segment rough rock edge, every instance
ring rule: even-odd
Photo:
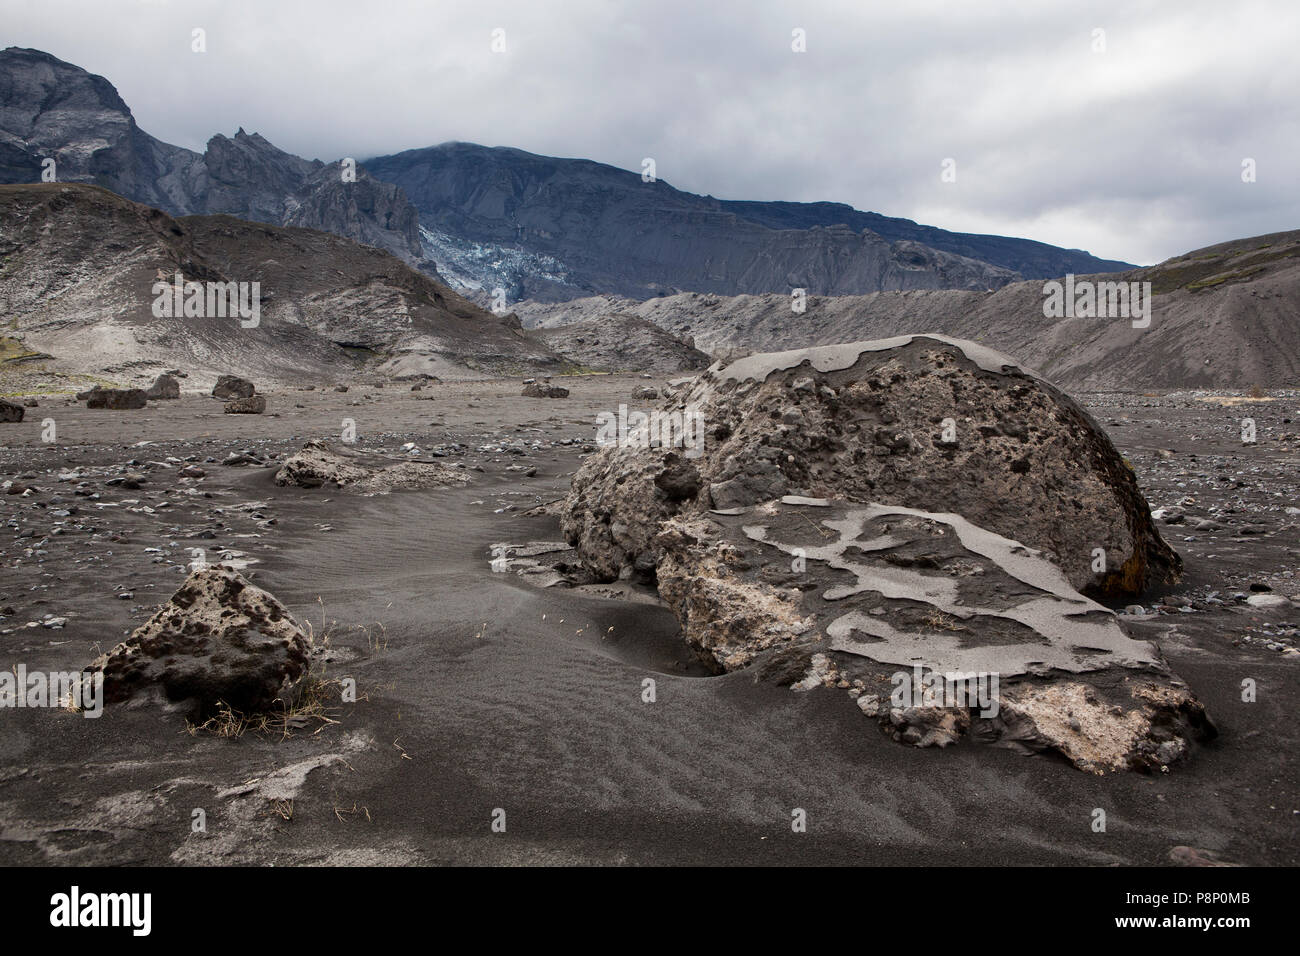
[[[158,682],[171,700],[187,700],[186,690],[193,681],[183,679],[172,685],[146,672],[151,661],[174,659],[197,647],[210,655],[222,655],[205,647],[218,629],[223,635],[253,629],[273,642],[281,641],[284,651],[281,684],[272,688],[269,683],[241,682],[233,692],[244,697],[197,700],[201,713],[211,713],[219,702],[249,714],[267,709],[284,685],[295,683],[306,671],[313,644],[309,634],[301,629],[287,609],[270,593],[253,585],[229,568],[215,566],[195,569],[165,605],[123,641],[91,663],[87,670],[104,674],[104,702],[120,703]]]

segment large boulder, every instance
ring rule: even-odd
[[[221,375],[211,392],[213,397],[227,400],[251,397],[255,392],[255,386],[251,381],[232,375]]]
[[[0,399],[0,423],[17,423],[22,422],[25,414],[25,408],[21,405],[4,399]]]
[[[563,387],[545,383],[530,382],[524,385],[520,395],[524,397],[557,398],[569,397],[569,390]]]
[[[563,530],[592,571],[607,581],[656,561],[654,538],[662,521],[677,514],[746,507],[791,494],[955,512],[1040,551],[1060,566],[1073,587],[1096,597],[1119,597],[1173,584],[1181,571],[1181,558],[1161,539],[1131,470],[1100,427],[1068,396],[997,352],[937,335],[912,335],[883,340],[750,356],[728,365],[717,364],[670,400],[663,412],[685,420],[686,428],[661,430],[687,440],[654,444],[648,427],[608,445],[587,460],[576,475],[564,509]]]
[[[265,412],[266,401],[263,395],[253,395],[227,402],[223,407],[224,414],[261,414]]]
[[[180,388],[179,381],[170,374],[165,373],[158,376],[154,383],[146,391],[146,397],[150,400],[176,400],[180,398]]]
[[[195,570],[162,608],[123,642],[96,660],[89,669],[103,673],[105,702],[121,702],[151,688],[160,688],[170,701],[193,701],[202,714],[211,714],[220,702],[239,712],[253,713],[267,710],[286,684],[298,680],[306,670],[312,641],[281,603],[267,592],[250,584],[234,571],[218,566]]]
[[[795,689],[839,688],[899,741],[943,746],[964,736],[1030,751],[1054,749],[1080,768],[1098,773],[1169,766],[1216,731],[1201,705],[1148,642],[1131,638],[1096,597],[1132,593],[1174,581],[1182,562],[1158,535],[1132,473],[1103,432],[1075,402],[1006,357],[970,343],[927,335],[755,356],[715,366],[646,420],[627,424],[577,471],[562,511],[562,529],[586,569],[600,581],[630,576],[656,585],[701,659],[717,672],[747,669]]]
[[[104,388],[96,386],[87,392],[80,393],[78,397],[84,396],[88,408],[93,409],[126,410],[147,408],[147,400],[145,391],[141,389],[118,389]]]
[[[944,746],[964,736],[1028,751],[1053,750],[1091,772],[1166,767],[1189,755],[1192,743],[1215,734],[1202,706],[1149,642],[1128,637],[1111,611],[1078,593],[1044,555],[955,514],[885,505],[788,496],[728,515],[711,513],[669,518],[656,536],[658,590],[681,622],[686,640],[708,666],[720,672],[751,668],[762,676],[799,689],[838,688],[903,743]]]

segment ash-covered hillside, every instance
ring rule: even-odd
[[[1111,275],[1076,276],[1076,282],[1150,283],[1150,326],[1136,329],[1129,317],[1046,317],[1044,281],[1016,282],[993,292],[923,290],[851,296],[809,296],[804,313],[793,313],[790,294],[723,296],[689,293],[637,301],[607,295],[562,303],[528,302],[516,308],[526,326],[551,327],[616,313],[640,316],[679,336],[692,336],[697,346],[716,355],[813,346],[923,332],[937,332],[978,341],[1009,352],[1062,387],[1077,390],[1137,390],[1196,386],[1234,388],[1293,388],[1300,380],[1300,344],[1295,317],[1300,308],[1300,230],[1237,240],[1190,252],[1155,266]]]
[[[91,185],[0,186],[0,288],[7,361],[0,365],[10,391],[20,379],[36,384],[106,379],[116,381],[144,380],[175,366],[204,382],[229,371],[254,377],[262,384],[334,381],[365,371],[387,376],[424,374],[460,378],[566,367],[566,363],[537,338],[524,334],[516,318],[491,314],[386,253],[324,232],[254,223],[227,216],[173,217]],[[256,318],[154,314],[157,282],[174,283],[178,272],[185,283],[257,283],[260,307]]]

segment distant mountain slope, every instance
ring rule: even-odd
[[[712,361],[708,354],[696,348],[689,339],[681,339],[650,322],[632,315],[606,313],[590,320],[555,326],[530,332],[558,354],[582,367],[603,371],[643,370],[663,374],[669,374],[707,368]]]
[[[417,213],[398,187],[375,180],[364,168],[357,168],[355,182],[343,182],[341,164],[305,160],[278,149],[261,136],[239,130],[234,137],[213,136],[203,155],[165,143],[140,130],[129,108],[109,81],[40,51],[11,47],[0,52],[0,184],[39,183],[45,159],[55,159],[57,181],[94,184],[175,215],[223,213],[261,222],[321,229],[385,250],[434,275],[432,263],[424,260]]]
[[[811,203],[736,201],[721,201],[721,207],[744,218],[774,229],[802,229],[843,224],[857,231],[868,229],[891,241],[915,241],[945,252],[976,259],[1017,272],[1026,279],[1048,279],[1070,274],[1086,274],[1121,271],[1137,267],[1132,263],[1101,259],[1081,250],[1066,249],[1031,240],[991,235],[957,233],[919,224],[911,220],[860,211],[841,203],[821,202]]]
[[[1021,278],[1123,269],[1131,266],[1026,240],[957,234],[832,203],[768,203],[722,201],[677,190],[662,180],[645,184],[639,174],[586,160],[545,157],[510,148],[449,143],[367,160],[367,167],[379,178],[400,185],[419,210],[426,238],[446,275],[468,288],[499,286],[510,296],[558,302],[594,292],[641,298],[687,290],[724,294],[778,292],[801,286],[816,294],[845,294],[887,290],[959,288],[984,291]]]
[[[685,289],[723,293],[788,290],[796,286],[823,293],[844,293],[885,288],[991,288],[1018,278],[1014,272],[910,242],[891,243],[872,233],[858,233],[845,226],[776,231],[722,209],[717,201],[678,191],[662,180],[645,184],[640,175],[589,161],[542,157],[519,150],[454,143],[368,160],[366,165],[378,177],[401,186],[419,210],[423,228],[441,237],[460,237],[465,243],[462,271],[471,272],[476,249],[522,250],[550,264],[542,276],[528,266],[513,270],[507,257],[496,256],[506,266],[485,278],[502,286],[510,298],[525,297],[556,301],[599,291],[641,298]]]
[[[264,384],[335,381],[366,371],[392,375],[427,373],[446,378],[559,369],[567,364],[538,339],[524,334],[515,318],[492,315],[384,252],[323,232],[253,223],[226,216],[173,217],[90,185],[0,186],[0,308],[4,337],[51,359],[14,365],[0,360],[0,379],[34,370],[54,375],[147,380],[161,370],[179,366],[200,382],[230,371]],[[179,271],[187,282],[260,282],[260,325],[243,328],[237,318],[201,317],[161,318],[154,315],[154,283]]]
[[[606,296],[561,303],[521,303],[516,310],[527,327],[586,322],[610,313],[638,315],[714,354],[784,349],[930,331],[980,341],[1014,356],[1068,390],[1087,390],[1198,387],[1300,387],[1300,230],[1239,240],[1201,249],[1151,267],[1092,277],[1100,281],[1152,282],[1153,304],[1150,328],[1136,330],[1127,318],[1045,318],[1043,281],[1013,283],[992,293],[952,290],[897,292],[808,299],[806,313],[792,314],[789,295],[747,295],[728,297],[690,293],[638,302]]]

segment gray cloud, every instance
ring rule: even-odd
[[[364,157],[455,140],[514,146],[544,154],[585,157],[631,169],[653,156],[660,176],[682,189],[728,198],[838,201],[951,229],[1015,234],[1143,264],[1226,239],[1297,227],[1300,210],[1295,180],[1300,131],[1293,102],[1300,72],[1292,47],[1300,31],[1300,5],[1287,2],[980,2],[836,3],[756,2],[631,4],[586,0],[221,3],[159,0],[1,1],[4,44],[40,48],[112,80],[147,132],[199,150],[210,135],[242,126],[295,153],[317,158]],[[1241,183],[1242,158],[1258,161],[1258,183]],[[206,29],[208,52],[191,53],[191,29]],[[791,30],[807,30],[807,53],[791,52]],[[507,53],[490,52],[491,30],[504,29]],[[956,159],[957,181],[940,182],[940,163]],[[1106,52],[1092,52],[1094,28],[1105,30]]]

